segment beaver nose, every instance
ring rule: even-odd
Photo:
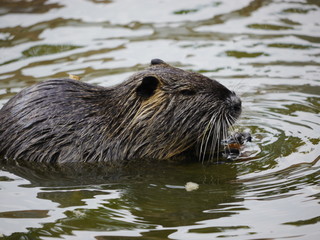
[[[231,92],[231,93],[228,100],[229,105],[231,112],[235,115],[240,115],[242,107],[242,103],[240,98],[233,92]]]

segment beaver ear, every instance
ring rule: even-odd
[[[138,96],[145,97],[143,98],[148,98],[152,96],[157,88],[159,84],[159,80],[156,77],[152,76],[146,76],[148,77],[144,77],[141,84],[137,87],[136,91]]]

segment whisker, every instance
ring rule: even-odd
[[[201,157],[201,162],[204,163],[206,150],[207,146],[207,144],[209,140],[212,130],[214,127],[214,123],[217,116],[216,112],[215,114],[213,114],[209,122],[208,123],[203,136],[201,143],[199,156]],[[208,138],[205,137],[208,136]]]

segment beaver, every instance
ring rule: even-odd
[[[241,113],[241,100],[236,94],[217,81],[204,76],[198,73],[187,71],[174,67],[159,59],[153,59],[146,69],[134,74],[125,81],[118,85],[106,88],[70,79],[56,79],[45,81],[24,89],[8,101],[0,111],[0,155],[7,159],[51,163],[80,162],[107,162],[112,163],[128,161],[132,159],[179,159],[195,157],[202,160],[210,159],[219,146],[220,140],[226,137],[228,128],[234,123]]]

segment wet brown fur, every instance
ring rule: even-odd
[[[23,90],[6,103],[0,111],[0,154],[6,158],[40,162],[104,162],[115,163],[133,159],[170,159],[180,156],[190,157],[189,152],[194,153],[198,159],[205,160],[211,157],[222,137],[226,136],[228,127],[237,119],[241,112],[241,101],[235,94],[216,81],[199,74],[182,70],[171,66],[156,58],[148,68],[135,74],[126,81],[114,87],[104,88],[69,79],[58,79],[46,81],[27,88]]]

